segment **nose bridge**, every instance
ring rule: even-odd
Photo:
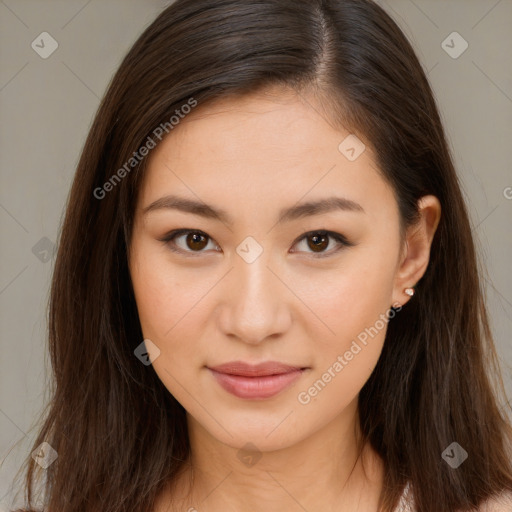
[[[254,260],[246,259],[242,256],[235,255],[234,266],[229,283],[231,290],[224,296],[228,297],[224,314],[224,329],[226,334],[231,334],[248,343],[258,343],[267,337],[284,331],[288,324],[289,316],[286,309],[285,287],[268,267],[272,268],[270,252],[264,251]]]

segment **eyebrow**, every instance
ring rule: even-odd
[[[334,211],[360,212],[365,213],[363,207],[359,204],[349,199],[334,196],[319,200],[302,203],[283,209],[279,212],[278,223],[288,222],[309,216],[317,215]],[[205,203],[173,195],[167,195],[156,200],[143,209],[143,216],[154,211],[164,209],[173,209],[220,221],[226,224],[233,225],[233,218],[224,210],[220,208],[216,208]]]

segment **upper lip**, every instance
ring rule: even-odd
[[[234,361],[212,367],[208,367],[209,369],[220,373],[232,375],[252,377],[276,375],[288,373],[304,369],[303,367],[290,365],[274,361],[269,361],[254,365],[241,361]]]

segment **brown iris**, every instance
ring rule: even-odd
[[[329,242],[329,237],[325,234],[316,234],[307,237],[308,245],[313,251],[317,252],[321,252],[328,246]],[[309,242],[312,241],[312,243]]]
[[[197,233],[189,233],[186,238],[186,242],[188,247],[191,249],[196,250],[200,250],[204,248],[207,244],[207,237],[201,234]]]

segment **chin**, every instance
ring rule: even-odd
[[[246,448],[247,443],[251,443],[258,450],[262,452],[275,451],[289,447],[299,442],[306,437],[308,433],[306,429],[295,422],[291,422],[291,416],[295,416],[290,407],[286,413],[280,413],[276,416],[271,414],[267,411],[261,411],[261,414],[251,415],[248,411],[234,416],[222,415],[221,426],[214,422],[208,421],[208,425],[202,424],[202,428],[206,429],[216,440],[237,450]]]

